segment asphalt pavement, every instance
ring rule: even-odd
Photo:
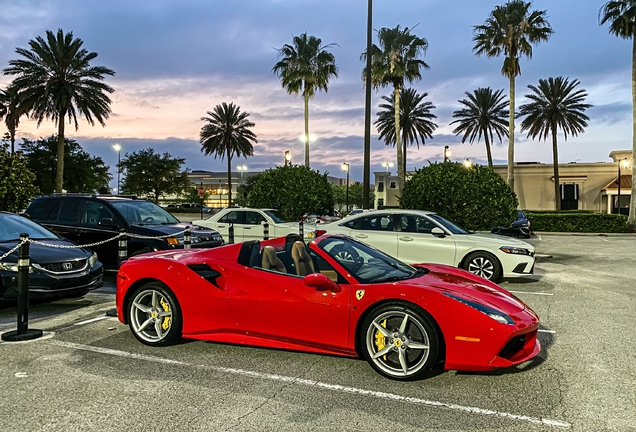
[[[542,325],[539,337],[543,348],[538,358],[514,368],[488,373],[463,373],[436,370],[428,379],[415,382],[395,382],[379,376],[363,360],[191,341],[165,348],[153,348],[140,344],[123,324],[104,314],[114,306],[114,274],[107,275],[105,287],[82,298],[35,304],[30,309],[31,327],[45,329],[45,338],[25,343],[0,343],[0,381],[4,392],[0,400],[0,431],[108,431],[112,430],[187,431],[383,431],[387,430],[488,431],[578,430],[583,431],[636,431],[636,290],[636,237],[570,236],[543,235],[531,240],[540,255],[534,277],[501,283],[540,314]],[[0,305],[0,332],[15,328],[14,305]]]

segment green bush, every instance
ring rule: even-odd
[[[249,207],[278,209],[284,218],[291,221],[297,221],[306,213],[329,214],[333,212],[334,202],[333,190],[327,179],[327,173],[321,174],[304,166],[285,166],[267,170],[257,176],[248,192],[246,203]]]
[[[627,216],[614,214],[576,213],[568,213],[544,212],[538,213],[526,212],[527,217],[532,217],[531,222],[532,231],[559,232],[609,233],[618,233],[626,231],[626,226]]]
[[[514,192],[506,182],[490,168],[477,165],[467,168],[462,164],[458,163],[444,162],[446,163],[434,163],[417,171],[406,184],[400,200],[400,207],[406,209],[429,210],[435,212],[462,227],[471,230],[488,230],[498,226],[508,226],[516,217],[516,210],[518,206],[518,200]]]
[[[8,150],[6,143],[0,144],[0,211],[19,212],[25,209],[33,198],[39,193],[39,189],[34,185],[35,175],[28,169],[25,158],[20,150],[12,154]]]

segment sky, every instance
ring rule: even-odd
[[[111,148],[114,143],[122,144],[122,155],[150,147],[186,159],[185,167],[194,170],[225,171],[227,162],[203,154],[198,139],[206,112],[223,102],[233,102],[250,114],[258,140],[252,157],[236,159],[233,166],[246,165],[251,172],[282,164],[284,152],[289,149],[295,164],[304,162],[304,125],[302,97],[288,95],[271,69],[277,60],[277,49],[304,31],[336,46],[330,48],[336,59],[339,77],[330,80],[328,93],[320,92],[310,101],[311,167],[334,176],[344,176],[339,167],[344,160],[350,164],[352,180],[362,180],[364,121],[364,91],[361,78],[363,64],[359,56],[366,47],[367,0],[20,0],[0,0],[0,68],[7,67],[9,60],[18,58],[15,47],[28,48],[28,40],[60,28],[83,40],[85,49],[99,53],[93,64],[107,66],[117,73],[105,81],[116,90],[112,97],[112,113],[104,127],[81,120],[77,131],[67,126],[67,136],[77,140],[87,152],[100,157],[115,171],[117,153]],[[522,74],[516,80],[516,104],[524,103],[529,84],[536,85],[540,78],[562,76],[579,80],[593,107],[587,111],[590,120],[585,132],[577,137],[559,138],[559,162],[609,162],[610,151],[631,148],[631,42],[609,34],[607,26],[599,26],[598,13],[603,1],[559,0],[535,0],[532,8],[545,10],[554,32],[550,40],[534,47],[532,59],[521,59]],[[464,143],[452,133],[452,112],[460,107],[458,100],[479,87],[508,90],[508,79],[500,74],[503,58],[476,57],[473,52],[473,27],[484,22],[492,9],[503,1],[469,0],[375,0],[373,6],[373,29],[402,25],[429,42],[423,59],[431,68],[422,72],[422,80],[409,84],[435,105],[437,130],[424,146],[408,148],[408,170],[442,159],[443,146],[450,146],[452,160],[486,163],[484,142]],[[525,134],[516,133],[515,161],[552,162],[551,143],[529,139]],[[383,171],[382,163],[395,160],[395,148],[384,145],[372,125],[371,152],[371,171]],[[54,123],[46,120],[38,127],[32,120],[23,119],[17,137],[31,138],[47,137],[57,132]],[[494,163],[506,164],[507,141],[493,146]],[[373,122],[382,96],[390,95],[390,87],[372,92]],[[0,87],[5,87],[12,77],[0,75]]]

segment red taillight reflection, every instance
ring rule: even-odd
[[[324,230],[317,229],[315,232],[315,237],[319,237],[327,233],[327,232],[328,231]]]

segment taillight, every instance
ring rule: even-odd
[[[316,238],[321,236],[327,233],[327,231],[326,230],[322,230],[318,229],[316,230],[315,231],[315,236]]]

